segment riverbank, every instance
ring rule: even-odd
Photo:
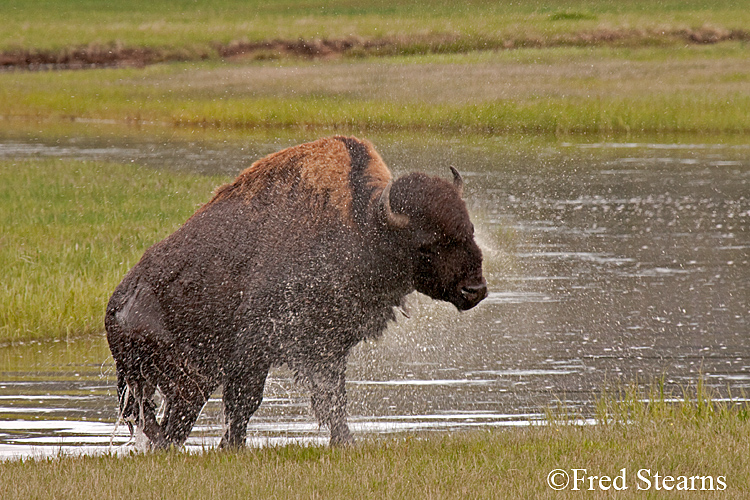
[[[536,47],[585,46],[649,47],[654,45],[677,47],[686,44],[709,44],[727,41],[748,41],[750,16],[746,8],[730,0],[665,2],[631,1],[624,3],[578,0],[499,2],[480,0],[459,3],[439,1],[418,2],[394,1],[383,4],[362,1],[286,0],[271,3],[255,1],[221,0],[210,2],[176,2],[169,0],[137,0],[124,5],[76,0],[47,0],[43,2],[16,3],[4,10],[0,36],[0,66],[33,69],[144,65],[158,62],[232,58],[248,59],[358,57],[401,54],[464,53],[479,50],[499,50]]]
[[[103,313],[108,296],[127,271],[135,264],[147,247],[173,231],[191,215],[200,204],[208,200],[213,190],[225,178],[160,172],[131,165],[94,162],[51,160],[21,160],[17,161],[0,161],[0,226],[3,234],[0,249],[0,274],[4,277],[0,295],[0,343],[37,339],[63,339],[103,332]]]
[[[348,130],[361,132],[422,132],[505,134],[601,134],[666,133],[743,134],[750,131],[750,69],[746,63],[748,51],[745,43],[730,42],[712,46],[692,46],[669,50],[662,48],[561,48],[469,53],[457,55],[397,56],[372,59],[305,62],[201,63],[156,65],[141,69],[103,69],[84,71],[0,73],[0,119],[51,123],[88,120],[130,125],[149,124],[170,128],[195,127],[222,130]]]
[[[750,488],[750,463],[747,456],[750,428],[746,405],[713,400],[698,385],[675,401],[653,389],[646,393],[634,389],[600,398],[596,425],[580,425],[557,412],[549,425],[466,433],[405,435],[394,438],[366,440],[350,448],[288,446],[246,450],[238,453],[210,450],[195,454],[180,452],[58,458],[0,463],[0,494],[4,498],[108,499],[171,498],[366,498],[517,498],[521,499],[572,498],[615,490],[621,498],[663,497],[676,498],[720,492],[721,498],[745,498]]]
[[[642,48],[658,46],[672,48],[688,45],[706,45],[727,42],[750,42],[750,31],[705,25],[697,28],[679,27],[637,29],[631,28],[595,28],[590,30],[544,35],[537,33],[516,33],[504,36],[448,34],[398,35],[370,39],[353,36],[343,38],[277,39],[250,41],[246,39],[233,40],[227,43],[213,41],[204,46],[178,47],[127,46],[120,42],[92,43],[51,49],[10,47],[0,51],[0,68],[8,70],[33,70],[97,69],[107,67],[142,67],[155,63],[218,60],[234,62],[249,61],[296,59],[304,60],[354,58],[375,58],[402,55],[459,54],[480,51],[493,51],[532,48],[587,47],[615,47]],[[576,14],[568,14],[573,20]]]

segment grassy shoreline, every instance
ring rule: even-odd
[[[38,339],[63,339],[102,332],[104,307],[112,290],[147,248],[183,223],[225,178],[161,172],[130,165],[58,160],[21,160],[17,161],[0,161],[0,226],[3,235],[0,247],[0,273],[4,278],[0,288],[0,343]]]
[[[597,425],[572,425],[562,414],[544,426],[460,433],[404,436],[366,441],[345,449],[293,446],[251,449],[236,453],[209,450],[195,454],[179,452],[76,457],[0,462],[0,494],[4,498],[110,499],[121,498],[245,498],[251,495],[274,498],[577,498],[590,488],[600,493],[615,491],[612,481],[598,482],[601,476],[624,476],[617,497],[634,498],[667,496],[704,495],[719,491],[723,498],[744,498],[750,490],[750,460],[745,452],[750,444],[750,424],[746,404],[713,401],[700,384],[675,401],[653,390],[626,389],[623,394],[601,396]],[[547,483],[550,472],[561,469],[571,476],[584,468],[586,477],[598,476],[592,481],[587,479],[555,492]]]
[[[590,134],[595,133],[748,133],[750,125],[750,75],[745,44],[736,42],[711,46],[695,46],[677,49],[581,48],[524,49],[508,52],[486,52],[456,55],[408,56],[343,61],[168,64],[138,69],[105,69],[77,72],[0,73],[0,117],[9,120],[63,121],[98,120],[127,124],[154,123],[166,128],[195,127],[229,130],[342,129],[361,131],[438,131],[456,133]]]
[[[156,123],[168,128],[191,127],[243,130],[326,129],[466,133],[582,134],[601,133],[749,133],[750,71],[747,67],[750,11],[733,0],[629,1],[564,0],[519,2],[470,1],[390,2],[285,0],[273,3],[239,0],[198,1],[162,0],[106,5],[91,0],[16,2],[7,10],[0,31],[0,65],[52,68],[143,65],[162,61],[190,61],[139,67],[82,71],[0,72],[0,119],[45,121],[104,120],[125,124]]]

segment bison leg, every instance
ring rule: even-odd
[[[108,342],[116,364],[118,393],[122,417],[127,421],[132,428],[133,423],[141,429],[155,447],[164,448],[168,444],[156,419],[154,404],[152,400],[157,384],[157,375],[153,353],[158,338],[164,335],[165,330],[163,324],[161,311],[155,296],[148,286],[135,283],[127,290],[116,294],[109,304],[105,318]]]
[[[347,422],[346,408],[347,404],[347,397],[345,387],[345,377],[346,359],[343,358],[332,363],[316,364],[310,374],[304,377],[311,391],[311,402],[313,411],[319,423],[328,427],[331,435],[329,443],[333,446],[349,444],[353,441]]]
[[[220,444],[221,448],[239,448],[245,445],[248,420],[258,408],[262,401],[265,383],[269,369],[268,366],[249,363],[241,365],[249,367],[241,373],[233,374],[231,378],[226,381],[223,391],[223,398],[226,424],[227,428]]]
[[[141,429],[155,448],[166,448],[168,444],[163,432],[156,419],[155,405],[152,399],[155,391],[155,386],[142,380],[129,385],[126,381],[119,364],[117,364],[117,379],[119,404],[122,418],[126,421],[132,434],[134,424]]]
[[[173,446],[178,447],[184,443],[193,427],[207,399],[201,395],[201,396],[190,398],[178,398],[167,402],[167,406],[163,420],[162,425],[165,437],[168,443]]]
[[[209,377],[202,373],[195,365],[180,361],[184,359],[191,359],[191,354],[172,353],[162,358],[163,363],[159,370],[159,387],[166,401],[165,411],[161,424],[165,437],[170,445],[178,447],[184,443],[202,410],[218,383],[213,377]]]
[[[139,412],[140,414],[138,420],[140,426],[154,448],[163,449],[168,447],[168,442],[161,427],[158,423],[156,417],[156,408],[152,399],[156,388],[150,385],[145,390],[141,388],[136,388],[134,392],[137,394],[141,391],[141,395],[138,399]]]

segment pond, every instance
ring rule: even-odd
[[[410,298],[410,318],[401,317],[379,341],[360,345],[351,356],[347,373],[351,430],[360,438],[405,431],[446,431],[532,424],[543,420],[545,409],[563,404],[585,419],[592,415],[592,403],[606,389],[614,391],[634,382],[646,387],[660,380],[677,395],[702,378],[719,398],[743,399],[750,383],[750,144],[715,144],[651,138],[635,142],[539,141],[498,137],[431,137],[426,140],[378,136],[371,138],[396,174],[418,169],[449,177],[448,165],[455,164],[465,177],[467,201],[483,251],[490,295],[479,307],[464,313],[416,294]],[[113,362],[103,337],[69,342],[24,344],[0,348],[0,458],[132,450],[126,426],[117,426]],[[67,139],[6,134],[0,137],[0,158],[43,156],[134,162],[154,167],[234,174],[258,157],[314,136],[274,138],[250,136],[229,141],[149,138],[145,133],[129,139],[90,135]],[[262,407],[250,421],[248,443],[258,446],[294,442],[326,442],[309,411],[308,396],[293,385],[289,372],[282,368],[271,373]],[[220,393],[210,400],[187,444],[191,450],[215,446],[222,432]]]

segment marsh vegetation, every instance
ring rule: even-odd
[[[695,46],[671,50],[660,49],[592,48],[523,49],[513,51],[472,53],[468,55],[397,56],[377,59],[307,62],[261,62],[250,64],[221,64],[213,63],[161,65],[140,69],[105,69],[88,71],[0,73],[0,115],[7,120],[102,121],[126,124],[158,124],[169,127],[208,127],[222,130],[335,129],[370,133],[388,131],[424,131],[457,133],[610,134],[682,132],[699,133],[743,133],[750,130],[750,72],[744,43],[734,42],[713,46]]]
[[[672,399],[655,384],[651,389],[623,388],[623,392],[600,395],[598,425],[579,425],[575,415],[550,410],[551,425],[491,431],[434,435],[415,434],[369,441],[344,449],[290,446],[255,449],[234,453],[211,450],[194,454],[168,452],[144,454],[72,457],[6,462],[0,468],[0,494],[5,498],[105,499],[170,497],[189,498],[246,498],[250,496],[282,498],[516,498],[520,499],[575,498],[588,493],[589,482],[578,483],[579,492],[570,485],[562,491],[553,491],[546,481],[551,470],[585,468],[589,476],[618,475],[625,469],[627,490],[617,491],[618,497],[633,498],[667,493],[671,496],[720,494],[724,498],[746,498],[750,481],[747,453],[750,422],[746,407],[715,401],[699,384]],[[657,474],[662,478],[697,477],[693,482],[654,480]],[[665,492],[664,483],[674,491]]]
[[[485,249],[491,292],[485,311],[455,320],[438,306],[415,301],[419,321],[394,326],[381,343],[364,347],[353,356],[352,410],[367,430],[375,420],[462,432],[379,436],[362,431],[363,444],[346,450],[283,445],[235,454],[213,452],[81,457],[6,462],[0,466],[0,498],[117,498],[239,496],[318,497],[560,498],[544,481],[551,469],[585,467],[604,475],[650,467],[664,474],[726,475],[728,498],[745,498],[748,489],[747,348],[749,217],[747,136],[750,126],[750,68],[747,64],[750,12],[740,1],[708,1],[401,2],[249,1],[111,3],[47,0],[17,3],[3,12],[0,44],[0,114],[0,333],[1,419],[91,418],[110,430],[115,404],[101,338],[103,308],[112,289],[148,246],[173,231],[224,182],[258,157],[289,145],[333,133],[352,133],[374,139],[394,171],[421,170],[445,176],[448,163],[463,165],[472,214]],[[276,378],[278,398],[257,430],[270,422],[299,422],[301,399]],[[37,382],[50,375],[75,381],[81,360],[106,376],[75,385],[77,399]],[[3,428],[2,444],[61,442],[63,435],[22,436]],[[45,372],[53,345],[66,346],[59,366]],[[514,411],[513,428],[463,433],[468,427],[502,427]],[[518,425],[546,416],[549,426]],[[648,389],[650,380],[663,380],[667,389]],[[75,435],[75,449],[87,450],[85,440]]]

